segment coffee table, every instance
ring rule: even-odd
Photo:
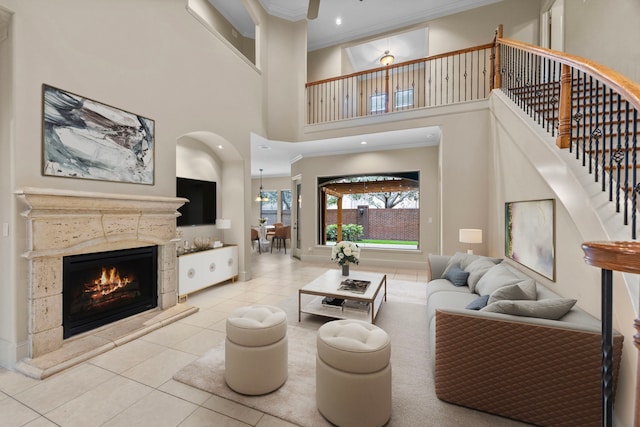
[[[386,274],[366,272],[352,272],[350,276],[342,276],[341,271],[331,269],[298,290],[298,321],[301,321],[301,313],[305,313],[340,319],[358,319],[373,323],[383,301],[386,301],[387,293],[387,283]],[[353,310],[323,306],[322,301],[325,297],[345,299],[351,301],[358,301],[368,305],[368,310]],[[365,293],[358,293],[346,290],[337,290],[342,281],[347,279],[371,281]],[[303,306],[303,294],[305,300]]]

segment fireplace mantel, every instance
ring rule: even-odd
[[[62,328],[62,260],[64,256],[146,246],[158,245],[158,306],[162,311],[177,305],[176,221],[177,209],[188,200],[182,198],[102,193],[29,187],[18,191],[15,195],[27,206],[21,215],[27,219],[27,250],[22,254],[29,262],[29,291],[28,295],[29,319],[28,337],[30,358],[36,358],[60,349],[64,343]]]
[[[22,255],[29,259],[42,257],[83,253],[92,252],[152,244],[164,245],[175,238],[175,220],[178,208],[188,201],[184,198],[130,195],[35,188],[26,188],[16,193],[28,206],[28,210],[22,213],[29,221],[30,245],[29,250]]]

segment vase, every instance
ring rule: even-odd
[[[349,276],[349,264],[347,263],[343,264],[342,265],[342,276]]]

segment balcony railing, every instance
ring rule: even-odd
[[[494,45],[491,43],[475,47],[396,64],[306,84],[307,124],[317,124],[361,117],[374,116],[395,112],[446,105],[487,98],[492,88],[492,50]]]

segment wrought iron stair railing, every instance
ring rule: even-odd
[[[538,124],[556,138],[558,147],[570,150],[601,186],[602,191],[608,193],[609,202],[614,202],[618,213],[622,213],[624,224],[630,226],[632,240],[637,240],[637,216],[640,187],[638,135],[640,131],[638,113],[640,106],[640,85],[609,68],[579,57],[503,38],[500,26],[496,34],[494,87],[503,91]]]

